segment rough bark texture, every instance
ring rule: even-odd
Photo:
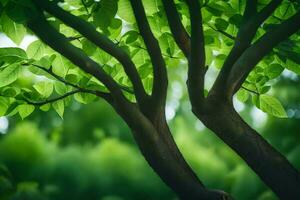
[[[202,183],[184,159],[175,142],[170,131],[165,118],[164,112],[162,111],[153,116],[152,112],[149,119],[140,114],[132,108],[130,109],[133,115],[128,115],[128,111],[124,110],[124,107],[115,107],[117,111],[127,123],[131,129],[134,137],[142,153],[149,164],[153,169],[170,188],[183,200],[197,200],[201,199],[206,200],[215,200],[232,199],[229,195],[221,191],[213,191],[206,189]]]
[[[234,109],[230,102],[221,102],[217,99],[210,97],[209,101],[207,101],[204,108],[200,110],[195,108],[194,110],[195,115],[210,129],[239,155],[256,173],[274,192],[281,199],[287,200],[296,199],[300,199],[300,177],[299,173],[289,162],[283,155],[274,148],[260,135],[246,123]]]

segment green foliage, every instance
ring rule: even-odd
[[[59,101],[54,102],[52,105],[54,109],[59,115],[62,119],[63,118],[64,110],[64,102],[63,100],[59,100]]]
[[[118,9],[118,4],[116,0],[103,0],[97,3],[96,4],[93,9],[93,20],[94,24],[104,30],[110,25],[116,14]]]
[[[260,108],[265,112],[269,113],[274,116],[282,118],[286,118],[287,116],[287,115],[284,109],[279,101],[275,98],[271,96],[267,95],[260,95],[259,100],[260,98]]]
[[[27,56],[25,51],[19,48],[0,48],[0,58],[2,63],[3,61],[3,64],[10,64],[27,59]]]
[[[23,25],[19,24],[18,24],[8,17],[7,15],[3,14],[1,17],[1,22],[0,20],[1,25],[1,29],[11,40],[17,44],[20,44],[26,34],[26,30]]]
[[[7,174],[3,175],[0,166],[0,200],[3,192],[13,199],[27,200],[54,199],[122,199],[159,199],[172,199],[174,195],[160,182],[133,147],[118,140],[106,138],[108,133],[101,129],[91,130],[95,135],[81,134],[91,126],[79,127],[72,122],[71,134],[62,135],[57,120],[39,119],[46,125],[55,124],[55,130],[47,136],[48,140],[32,125],[21,125],[15,132],[0,140],[0,161],[12,171],[14,183]],[[72,110],[77,110],[80,104],[91,104],[99,99],[94,95],[75,91],[79,88],[103,92],[108,92],[107,88],[94,77],[82,71],[68,60],[38,39],[29,44],[25,52],[22,48],[0,48],[0,116],[12,116],[17,114],[23,119],[34,113],[33,117],[41,111],[51,111],[62,118],[66,115],[68,106],[72,105]],[[124,51],[133,61],[148,93],[152,90],[153,72],[152,65],[142,37],[141,37],[130,5],[129,0],[65,0],[60,6],[72,14],[88,22]],[[182,151],[191,165],[209,187],[223,188],[244,199],[274,199],[273,194],[266,190],[259,181],[240,161],[230,150],[221,145],[213,149],[211,143],[218,143],[218,139],[202,136],[196,143],[195,138],[187,138],[186,134],[178,134],[176,138]],[[271,53],[263,59],[248,76],[242,87],[237,93],[237,98],[247,106],[250,102],[263,111],[278,118],[286,118],[287,114],[279,101],[274,96],[273,89],[285,69],[300,75],[300,35],[297,33],[273,49]],[[242,14],[246,1],[228,0],[202,0],[202,8],[206,56],[206,65],[210,68],[221,69],[232,47],[239,28],[242,22]],[[47,21],[57,30],[68,38],[71,44],[82,50],[88,56],[101,65],[102,69],[123,87],[132,92],[133,88],[121,65],[117,60],[53,16],[46,14]],[[159,43],[163,56],[169,71],[176,69],[184,69],[187,61],[175,42],[167,22],[165,12],[159,0],[143,0],[150,26]],[[40,14],[30,0],[1,0],[0,5],[0,31],[10,38],[16,45],[20,45],[26,35],[32,34],[26,27],[26,21]],[[259,27],[255,40],[259,39],[265,32],[277,26],[281,19],[286,19],[299,10],[299,5],[292,1],[283,1],[283,3],[269,19]],[[89,115],[97,108],[93,108],[83,115],[68,114],[72,120],[78,115],[80,123],[85,120],[97,124],[102,121],[106,131],[110,130],[112,135],[118,135],[125,125],[119,130],[112,125],[120,123],[120,120],[109,124],[110,115],[106,113],[94,117]],[[187,7],[183,0],[175,0],[184,28],[190,33],[190,18]],[[56,143],[65,144],[68,138],[81,142],[93,138],[97,146],[83,146],[59,147]],[[134,96],[129,92],[124,92],[127,98],[135,102]],[[294,148],[290,156],[294,160],[299,150]],[[82,136],[75,139],[76,130]],[[260,7],[269,1],[260,1]],[[193,153],[186,152],[204,152],[200,155]],[[181,70],[177,78],[183,76]],[[73,96],[64,96],[69,93]],[[171,104],[179,104],[175,101]],[[248,185],[254,186],[249,189]],[[201,169],[211,169],[206,171]]]
[[[3,195],[9,193],[8,199],[33,200],[45,199],[50,200],[55,200],[74,199],[72,200],[119,198],[126,200],[153,199],[173,199],[174,195],[155,174],[148,165],[136,148],[127,142],[105,136],[100,140],[96,141],[94,145],[70,145],[63,147],[56,144],[54,139],[46,138],[43,132],[39,130],[34,123],[22,122],[17,125],[15,129],[10,131],[5,137],[0,139],[0,162],[2,166],[0,170],[0,177],[4,178],[2,182],[4,193],[0,193],[0,198],[4,200]],[[186,134],[185,132],[188,121],[179,116],[175,123],[175,138],[185,156],[198,175],[202,177],[209,187],[224,188],[236,197],[240,196],[246,200],[258,199],[267,196],[275,200],[274,194],[267,190],[253,172],[227,147],[211,134],[205,131],[201,134]],[[82,120],[80,115],[77,120]],[[248,183],[243,182],[247,179]],[[211,169],[206,171],[202,169]]]
[[[46,199],[49,200],[58,200],[71,199],[75,200],[86,199],[104,199],[114,195],[126,200],[139,199],[148,199],[150,198],[157,199],[161,198],[168,199],[175,197],[164,184],[147,165],[147,163],[134,147],[124,142],[111,138],[106,138],[102,141],[98,141],[94,146],[81,146],[73,145],[63,148],[56,145],[54,141],[47,140],[33,123],[24,122],[19,124],[16,129],[0,141],[0,163],[4,163],[6,167],[0,165],[0,188],[8,192],[7,199],[34,200]],[[4,199],[4,192],[0,192],[0,198]],[[126,158],[126,165],[124,165],[124,158]]]
[[[27,102],[41,102],[61,96],[75,89],[69,85],[65,85],[59,78],[83,88],[104,91],[108,90],[99,81],[80,70],[65,58],[44,44],[38,39],[29,45],[25,52],[19,48],[0,48],[0,84],[2,97],[5,89],[8,99],[0,113],[4,115],[11,115],[19,113],[14,108]],[[73,14],[91,23],[99,31],[113,41],[129,55],[135,64],[140,75],[147,92],[151,91],[153,78],[151,61],[138,30],[136,22],[129,0],[106,0],[96,1],[88,0],[80,1],[66,0],[62,7]],[[297,44],[300,40],[299,33],[278,45],[269,55],[265,57],[249,75],[243,86],[248,90],[242,89],[236,94],[239,100],[247,104],[250,95],[254,99],[254,103],[259,108],[275,116],[284,117],[282,110],[275,113],[264,105],[274,105],[274,101],[261,96],[272,91],[272,87],[280,77],[285,68],[300,75],[300,48]],[[234,43],[233,39],[236,35],[241,22],[245,1],[237,1],[233,0],[225,1],[218,0],[214,1],[201,1],[205,39],[206,63],[210,68],[215,67],[219,70],[224,63]],[[186,63],[184,56],[177,46],[170,31],[161,1],[156,1],[143,0],[144,7],[152,30],[159,43],[167,66],[171,68]],[[102,65],[103,69],[121,85],[132,90],[132,85],[121,66],[114,58],[102,50],[96,47],[93,43],[82,37],[74,30],[51,16],[47,16],[49,22],[63,34],[70,38],[71,43],[82,50],[91,58]],[[21,42],[26,34],[32,34],[26,30],[24,24],[32,17],[38,16],[38,11],[30,0],[18,1],[3,1],[0,6],[1,18],[0,23],[1,31],[17,44]],[[299,5],[292,1],[284,1],[274,13],[275,17],[271,17],[259,28],[255,40],[280,23],[277,18],[287,19],[299,10]],[[177,0],[176,5],[182,22],[186,29],[190,32],[189,13],[187,7],[183,0]],[[75,100],[81,103],[86,104],[97,100],[93,95],[78,93],[73,95]],[[70,104],[71,98],[66,98],[52,105],[62,118],[64,108]],[[44,106],[40,104],[42,110],[47,111],[50,104]],[[134,95],[126,94],[130,100],[134,100]],[[261,2],[262,6],[268,2]],[[263,108],[259,105],[263,101]],[[4,109],[11,111],[5,113]],[[24,78],[25,73],[28,78]]]
[[[17,110],[18,110],[21,117],[23,119],[30,115],[34,110],[36,108],[32,105],[24,104],[23,105],[19,105],[17,108]]]
[[[8,85],[12,83],[17,80],[17,79],[19,75],[20,70],[20,66],[17,64],[12,64],[14,65],[10,65],[2,70],[0,74],[0,78],[1,84],[0,82],[0,87],[3,87]]]

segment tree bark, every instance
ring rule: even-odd
[[[281,199],[285,200],[300,199],[300,177],[299,173],[280,152],[275,149],[260,135],[246,123],[234,109],[231,102],[224,102],[220,103],[219,98],[214,99],[211,96],[202,109],[194,108],[193,111],[198,118],[221,139],[235,151],[257,174],[274,192]]]
[[[145,115],[140,112],[137,107],[130,106],[128,107],[114,105],[114,107],[120,116],[124,119],[131,129],[136,142],[147,162],[160,177],[178,196],[181,200],[215,200],[232,199],[229,195],[224,192],[215,190],[210,190],[206,189],[197,176],[186,162],[178,148],[172,136],[166,121],[165,118],[164,112],[159,113],[149,120]]]

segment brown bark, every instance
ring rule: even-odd
[[[222,140],[236,152],[251,168],[273,191],[279,198],[285,200],[300,199],[300,177],[299,173],[289,162],[284,156],[273,147],[259,134],[244,121],[234,109],[230,102],[220,102],[219,98],[209,97],[208,101],[206,101],[205,106],[200,109],[195,107],[193,111],[198,118]]]
[[[206,189],[202,183],[184,159],[173,138],[165,119],[164,112],[160,112],[156,117],[151,119],[151,121],[138,112],[137,110],[133,118],[130,118],[129,112],[121,108],[116,108],[119,113],[131,128],[134,137],[143,155],[149,164],[160,177],[182,200],[215,200],[232,199],[229,195],[221,191],[213,191]],[[134,109],[130,108],[131,112]]]

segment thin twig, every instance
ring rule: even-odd
[[[215,28],[209,24],[206,24],[206,25],[215,31],[216,31],[222,34],[232,40],[235,40],[236,38],[230,34],[222,30],[220,30],[216,28]]]
[[[254,94],[259,96],[260,94],[256,91],[254,91],[243,86],[240,88],[242,88],[247,91]]]
[[[85,0],[81,0],[82,3],[86,11],[88,16],[92,15],[90,14],[87,6]]]
[[[59,81],[76,89],[81,91],[82,92],[93,94],[100,97],[105,98],[107,98],[109,95],[109,93],[101,92],[103,91],[94,90],[83,88],[75,84],[71,83],[67,81],[61,77],[57,75],[51,70],[45,68],[36,64],[34,64],[24,63],[23,66],[27,66],[31,65],[38,68],[38,69],[42,70],[47,73],[49,74]]]
[[[68,97],[69,96],[73,95],[77,93],[85,93],[84,91],[78,90],[74,90],[72,91],[67,93],[61,96],[51,99],[50,99],[43,101],[38,102],[34,102],[28,99],[24,98],[23,100],[28,104],[37,106],[41,106],[46,104],[55,102],[63,99]]]
[[[181,59],[181,58],[169,55],[162,53],[163,56],[166,57],[174,59]],[[144,47],[136,45],[133,46],[136,48],[137,48],[141,49],[145,51],[146,51],[148,50]]]

